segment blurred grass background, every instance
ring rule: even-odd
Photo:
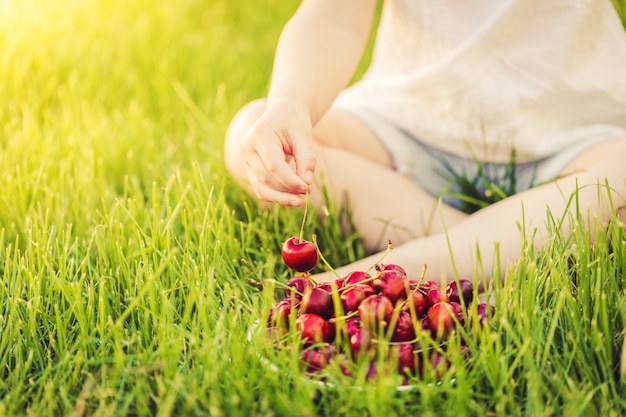
[[[281,28],[298,5],[299,1],[181,0],[177,2],[102,0],[0,0],[0,411],[0,415],[229,415],[553,415],[622,415],[626,407],[618,366],[626,314],[623,288],[625,257],[623,230],[617,224],[591,248],[588,235],[580,229],[573,241],[560,239],[556,225],[551,249],[541,254],[528,251],[499,296],[498,309],[506,304],[501,294],[513,294],[493,332],[486,332],[471,367],[458,366],[455,385],[421,384],[413,394],[397,394],[391,379],[364,390],[340,389],[320,390],[282,373],[267,372],[245,335],[275,296],[272,285],[257,293],[243,278],[256,274],[283,280],[290,274],[280,262],[280,243],[300,228],[301,211],[278,208],[263,210],[237,187],[222,166],[222,141],[229,120],[243,104],[266,93],[274,48]],[[331,208],[323,220],[309,218],[306,230],[318,234],[325,255],[334,266],[359,257],[364,253],[357,236],[340,234],[338,208]],[[292,371],[297,364],[284,356],[284,368]],[[613,0],[624,19],[624,1]],[[252,268],[241,266],[240,259],[248,260]]]

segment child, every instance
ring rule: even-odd
[[[576,214],[569,198],[576,192],[580,211],[607,220],[612,210],[624,204],[626,167],[622,160],[626,152],[626,34],[610,0],[483,0],[453,1],[386,0],[382,10],[371,64],[363,79],[346,89],[364,50],[375,14],[376,0],[305,0],[284,28],[277,48],[268,98],[250,103],[234,117],[226,137],[225,156],[228,169],[262,200],[299,207],[308,191],[312,207],[322,205],[320,187],[325,186],[333,199],[347,204],[359,232],[371,251],[384,250],[390,240],[395,248],[385,257],[385,263],[398,263],[414,278],[427,263],[429,279],[452,280],[456,271],[461,277],[473,276],[478,249],[487,275],[492,271],[496,243],[502,263],[519,258],[523,232],[539,245],[546,236],[546,212],[558,217]],[[481,165],[492,183],[507,183],[513,195],[470,214],[462,211],[464,189],[453,183],[459,178],[473,178]],[[378,253],[336,270],[339,275],[371,267],[380,257]],[[335,273],[317,274],[317,281],[335,279]]]

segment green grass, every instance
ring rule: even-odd
[[[184,0],[176,2],[102,0],[0,1],[0,325],[0,416],[96,415],[208,415],[215,416],[328,415],[341,416],[384,415],[591,415],[614,416],[626,414],[626,387],[619,369],[626,317],[626,232],[617,221],[593,236],[576,223],[571,238],[562,238],[556,223],[545,251],[524,250],[520,264],[510,266],[505,284],[492,289],[498,313],[492,330],[482,333],[469,364],[458,363],[453,374],[456,384],[419,384],[414,392],[398,393],[386,378],[361,390],[343,386],[321,389],[295,377],[293,357],[278,356],[279,373],[267,368],[246,336],[251,326],[267,309],[276,294],[271,280],[260,292],[244,279],[255,274],[283,282],[289,275],[278,254],[283,238],[299,231],[302,211],[282,208],[263,210],[228,178],[222,160],[222,142],[228,121],[243,103],[265,94],[279,28],[297,6],[298,1]],[[363,256],[364,248],[355,233],[340,234],[340,208],[331,207],[322,220],[309,215],[306,231],[315,234],[330,264],[340,264]]]

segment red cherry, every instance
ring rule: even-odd
[[[371,285],[371,275],[363,271],[353,271],[346,275],[343,279],[343,286],[346,287],[351,286],[349,285],[364,284]]]
[[[366,330],[360,327],[355,327],[349,335],[348,343],[351,355],[353,359],[355,359],[367,351],[371,345],[371,340],[370,333]]]
[[[288,288],[285,291],[285,297],[293,297],[299,300],[303,297],[307,289],[311,288],[315,285],[309,278],[302,276],[297,276],[288,280],[286,284]]]
[[[432,352],[430,355],[429,360],[431,368],[433,371],[435,378],[441,379],[449,369],[451,365],[450,361],[440,352]]]
[[[291,298],[286,298],[275,303],[271,308],[268,320],[268,325],[274,327],[278,327],[286,329],[289,327],[289,318],[292,308],[294,304]]]
[[[310,373],[314,373],[319,371],[326,367],[329,362],[327,357],[324,353],[314,349],[308,349],[303,351],[301,355],[301,360],[305,368],[306,372]]]
[[[353,375],[350,364],[349,359],[345,354],[341,353],[336,356],[333,359],[338,365],[343,375],[350,377],[354,376]]]
[[[455,327],[455,322],[456,312],[453,306],[446,302],[439,302],[430,307],[427,314],[428,323],[431,330],[438,338],[448,335]]]
[[[440,289],[441,287],[439,282],[432,280],[427,280],[422,283],[421,282],[420,288],[424,289],[425,291],[426,292],[427,292],[432,289]]]
[[[301,239],[298,237],[291,237],[285,241],[282,247],[282,256],[283,260],[288,267],[298,272],[307,272],[313,269],[316,265],[319,259],[319,255],[316,246],[311,242]]]
[[[314,286],[317,288],[322,289],[332,294],[333,290],[332,284],[329,282],[321,282]]]
[[[363,300],[370,296],[374,294],[374,290],[371,286],[364,284],[357,284],[348,288],[340,294],[340,299],[342,303],[345,314],[352,312],[357,311],[358,307]]]
[[[316,314],[309,314],[301,314],[296,320],[296,329],[300,332],[302,340],[304,344],[309,344],[326,342],[330,342],[332,340],[334,330],[330,323],[322,317]]]
[[[399,343],[391,347],[391,354],[397,361],[397,369],[399,374],[404,375],[408,374],[414,376],[418,367],[419,356],[412,343]]]
[[[364,326],[370,330],[377,331],[381,327],[386,327],[392,317],[394,309],[393,305],[387,297],[381,294],[374,294],[362,301],[358,308],[358,313]]]
[[[378,364],[376,360],[372,360],[368,365],[367,371],[366,374],[366,380],[368,381],[372,381],[376,380],[379,375],[379,373]]]
[[[344,321],[344,326],[342,327],[344,336],[348,336],[348,337],[356,331],[361,328],[361,319],[357,316],[352,316],[348,318]]]
[[[331,294],[323,288],[317,287],[306,289],[300,305],[300,312],[304,314],[309,313],[316,314],[328,320],[334,314],[334,306]]]
[[[428,291],[426,295],[426,309],[428,309],[435,304],[436,304],[440,302],[447,302],[447,297],[444,291],[443,291],[439,288],[433,288]]]
[[[422,291],[418,288],[413,287],[407,302],[404,306],[403,309],[410,311],[411,307],[410,307],[409,303],[412,303],[413,307],[415,310],[415,314],[419,317],[425,312],[427,304],[426,297]]]
[[[405,271],[400,267],[395,268],[389,267],[391,268],[381,270],[378,277],[371,283],[375,291],[379,292],[388,297],[394,305],[399,299],[406,299],[407,295],[408,279]]]
[[[462,279],[458,281],[453,281],[446,286],[446,295],[449,301],[461,303],[459,302],[462,298],[466,306],[472,302],[473,296],[473,286],[471,281],[466,279]]]
[[[391,339],[392,342],[405,342],[413,340],[416,336],[415,328],[410,313],[406,311],[401,311],[398,317]]]
[[[396,271],[404,275],[405,276],[407,276],[406,270],[404,268],[397,264],[389,263],[391,264],[380,264],[377,269],[380,271]]]
[[[369,334],[370,333],[361,328],[361,319],[357,316],[353,316],[345,320],[345,327],[342,328],[342,337],[348,340],[348,346],[353,359],[357,357],[369,348],[371,339]]]
[[[465,316],[463,307],[460,303],[452,301],[448,302],[453,308],[458,321],[461,326],[465,326]]]
[[[338,289],[342,289],[344,287],[345,283],[345,278],[339,278],[334,281],[337,288]]]
[[[337,354],[337,348],[335,344],[336,343],[327,343],[322,346],[316,348],[319,352],[325,356],[329,363]]]
[[[478,325],[483,326],[494,316],[495,312],[495,308],[493,305],[486,303],[481,303],[477,305]]]

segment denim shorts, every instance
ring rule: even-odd
[[[441,198],[445,204],[470,213],[508,196],[556,179],[561,175],[567,164],[583,151],[600,142],[626,135],[625,130],[610,127],[598,129],[595,133],[587,135],[582,139],[577,138],[572,145],[555,154],[532,161],[516,162],[513,153],[509,162],[504,163],[482,162],[461,156],[430,146],[377,116],[350,109],[344,109],[362,119],[375,133],[390,153],[397,171],[410,179],[417,185],[435,198]]]

